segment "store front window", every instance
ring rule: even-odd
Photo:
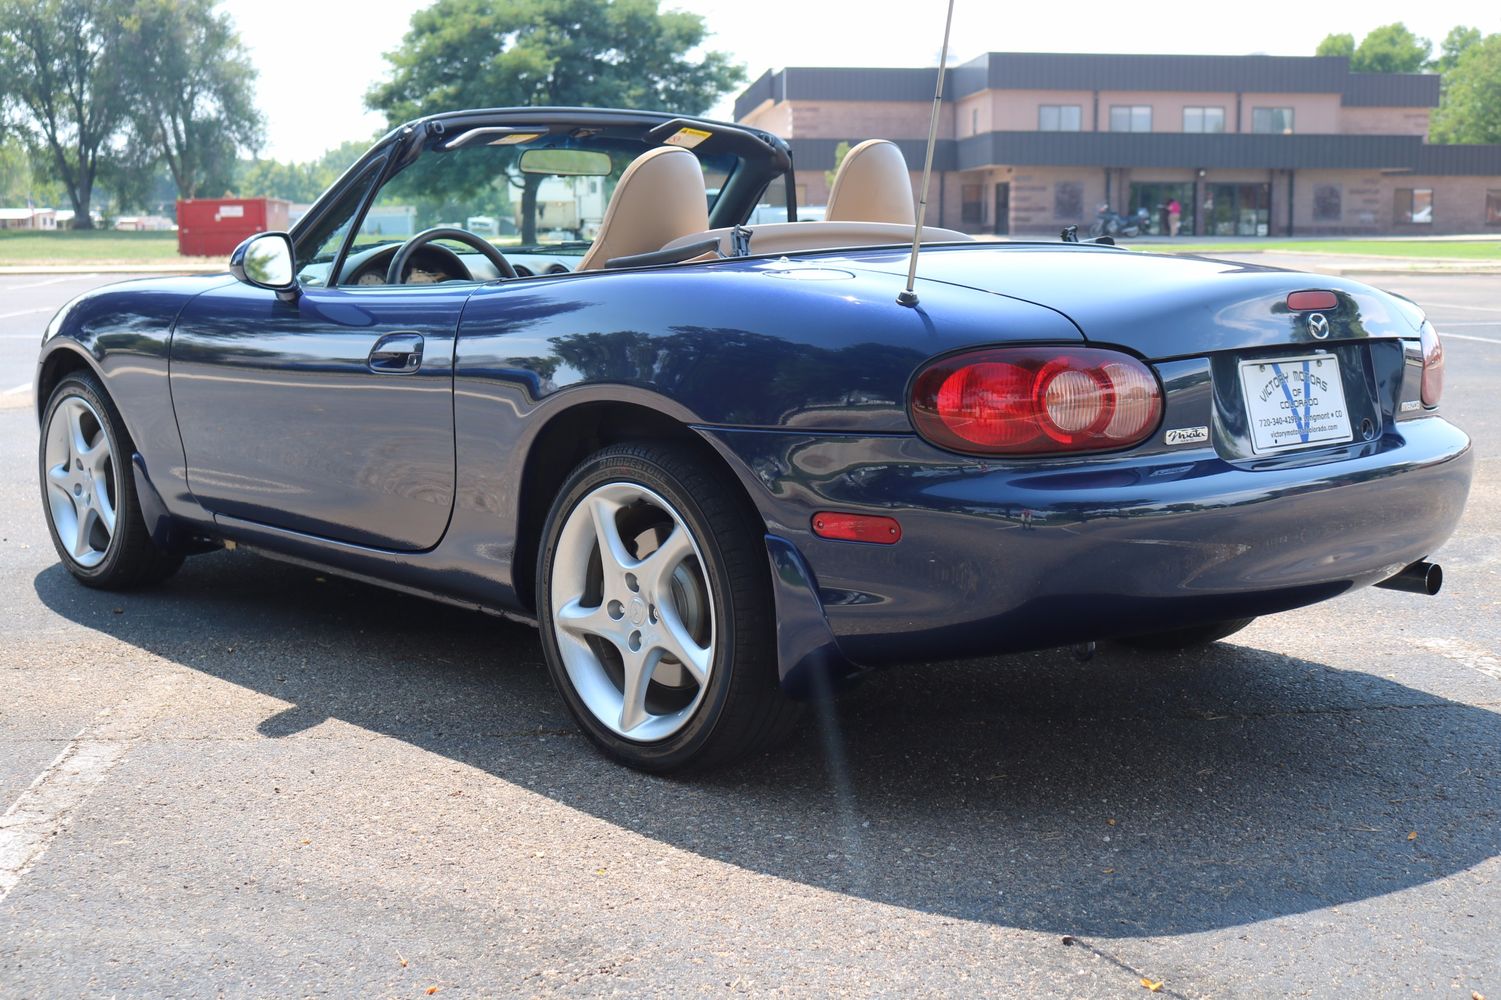
[[[1395,218],[1398,223],[1431,224],[1433,220],[1433,189],[1398,189],[1395,193]]]
[[[1157,236],[1172,235],[1171,207],[1175,201],[1179,208],[1178,235],[1187,236],[1194,234],[1194,185],[1190,183],[1160,183],[1146,182],[1130,184],[1129,212],[1135,212],[1142,208],[1146,209],[1149,221],[1147,234]]]
[[[1203,206],[1206,234],[1218,236],[1267,236],[1269,231],[1271,196],[1271,184],[1207,184],[1205,188],[1205,202]]]

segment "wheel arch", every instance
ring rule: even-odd
[[[35,407],[39,424],[45,413],[46,405],[59,382],[68,375],[78,371],[87,371],[93,374],[107,390],[106,380],[93,358],[70,343],[60,344],[46,355],[41,362],[36,385]]]
[[[743,499],[748,516],[761,517],[744,486],[742,476],[730,466],[729,461],[689,424],[641,402],[596,399],[583,401],[551,415],[531,440],[523,466],[518,494],[516,542],[512,574],[518,601],[530,612],[536,612],[534,569],[548,512],[561,486],[578,463],[602,448],[627,441],[648,440],[674,443],[694,452],[704,463],[723,472]]]

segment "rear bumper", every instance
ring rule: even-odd
[[[1164,454],[1111,456],[1048,466],[967,459],[938,450],[914,437],[816,435],[704,429],[705,436],[739,467],[772,535],[784,540],[802,562],[807,586],[843,659],[859,666],[1046,647],[1288,610],[1377,582],[1440,547],[1459,523],[1474,463],[1467,435],[1438,417],[1403,422],[1375,442],[1270,468],[1231,463],[1208,448]],[[885,514],[901,520],[903,539],[890,546],[824,540],[810,534],[811,515],[829,509]],[[792,609],[799,588],[785,586],[789,556],[784,547],[771,553],[778,576],[779,619],[804,635],[814,634],[807,608]],[[784,675],[808,657],[784,643]]]

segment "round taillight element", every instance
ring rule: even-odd
[[[1126,354],[1101,349],[1048,346],[985,349],[942,358],[921,369],[913,382],[910,410],[915,427],[928,441],[951,450],[977,454],[1034,455],[1119,449],[1139,443],[1154,431],[1162,414],[1162,393],[1156,377],[1144,363]]]
[[[1441,341],[1433,325],[1425,321],[1420,332],[1423,361],[1420,396],[1423,404],[1430,407],[1437,405],[1442,394],[1444,375],[1444,353]]]
[[[1063,368],[1039,381],[1042,396],[1041,409],[1046,418],[1044,430],[1056,430],[1058,436],[1070,437],[1087,432],[1098,424],[1106,413],[1108,398],[1108,388],[1100,384],[1091,374],[1071,368]]]
[[[1040,429],[1031,418],[1033,374],[1025,369],[1012,364],[982,362],[957,369],[944,378],[938,388],[935,409],[943,423],[957,436],[981,445],[1007,447],[1023,444],[1037,437]]]
[[[1161,412],[1161,399],[1156,378],[1139,363],[1109,362],[1101,368],[1115,389],[1115,402],[1114,413],[1102,432],[1110,440],[1129,442],[1135,441],[1154,430]]]

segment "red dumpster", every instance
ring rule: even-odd
[[[180,253],[187,256],[226,256],[248,236],[259,232],[288,229],[289,204],[286,200],[271,198],[223,199],[177,200],[177,213]]]

